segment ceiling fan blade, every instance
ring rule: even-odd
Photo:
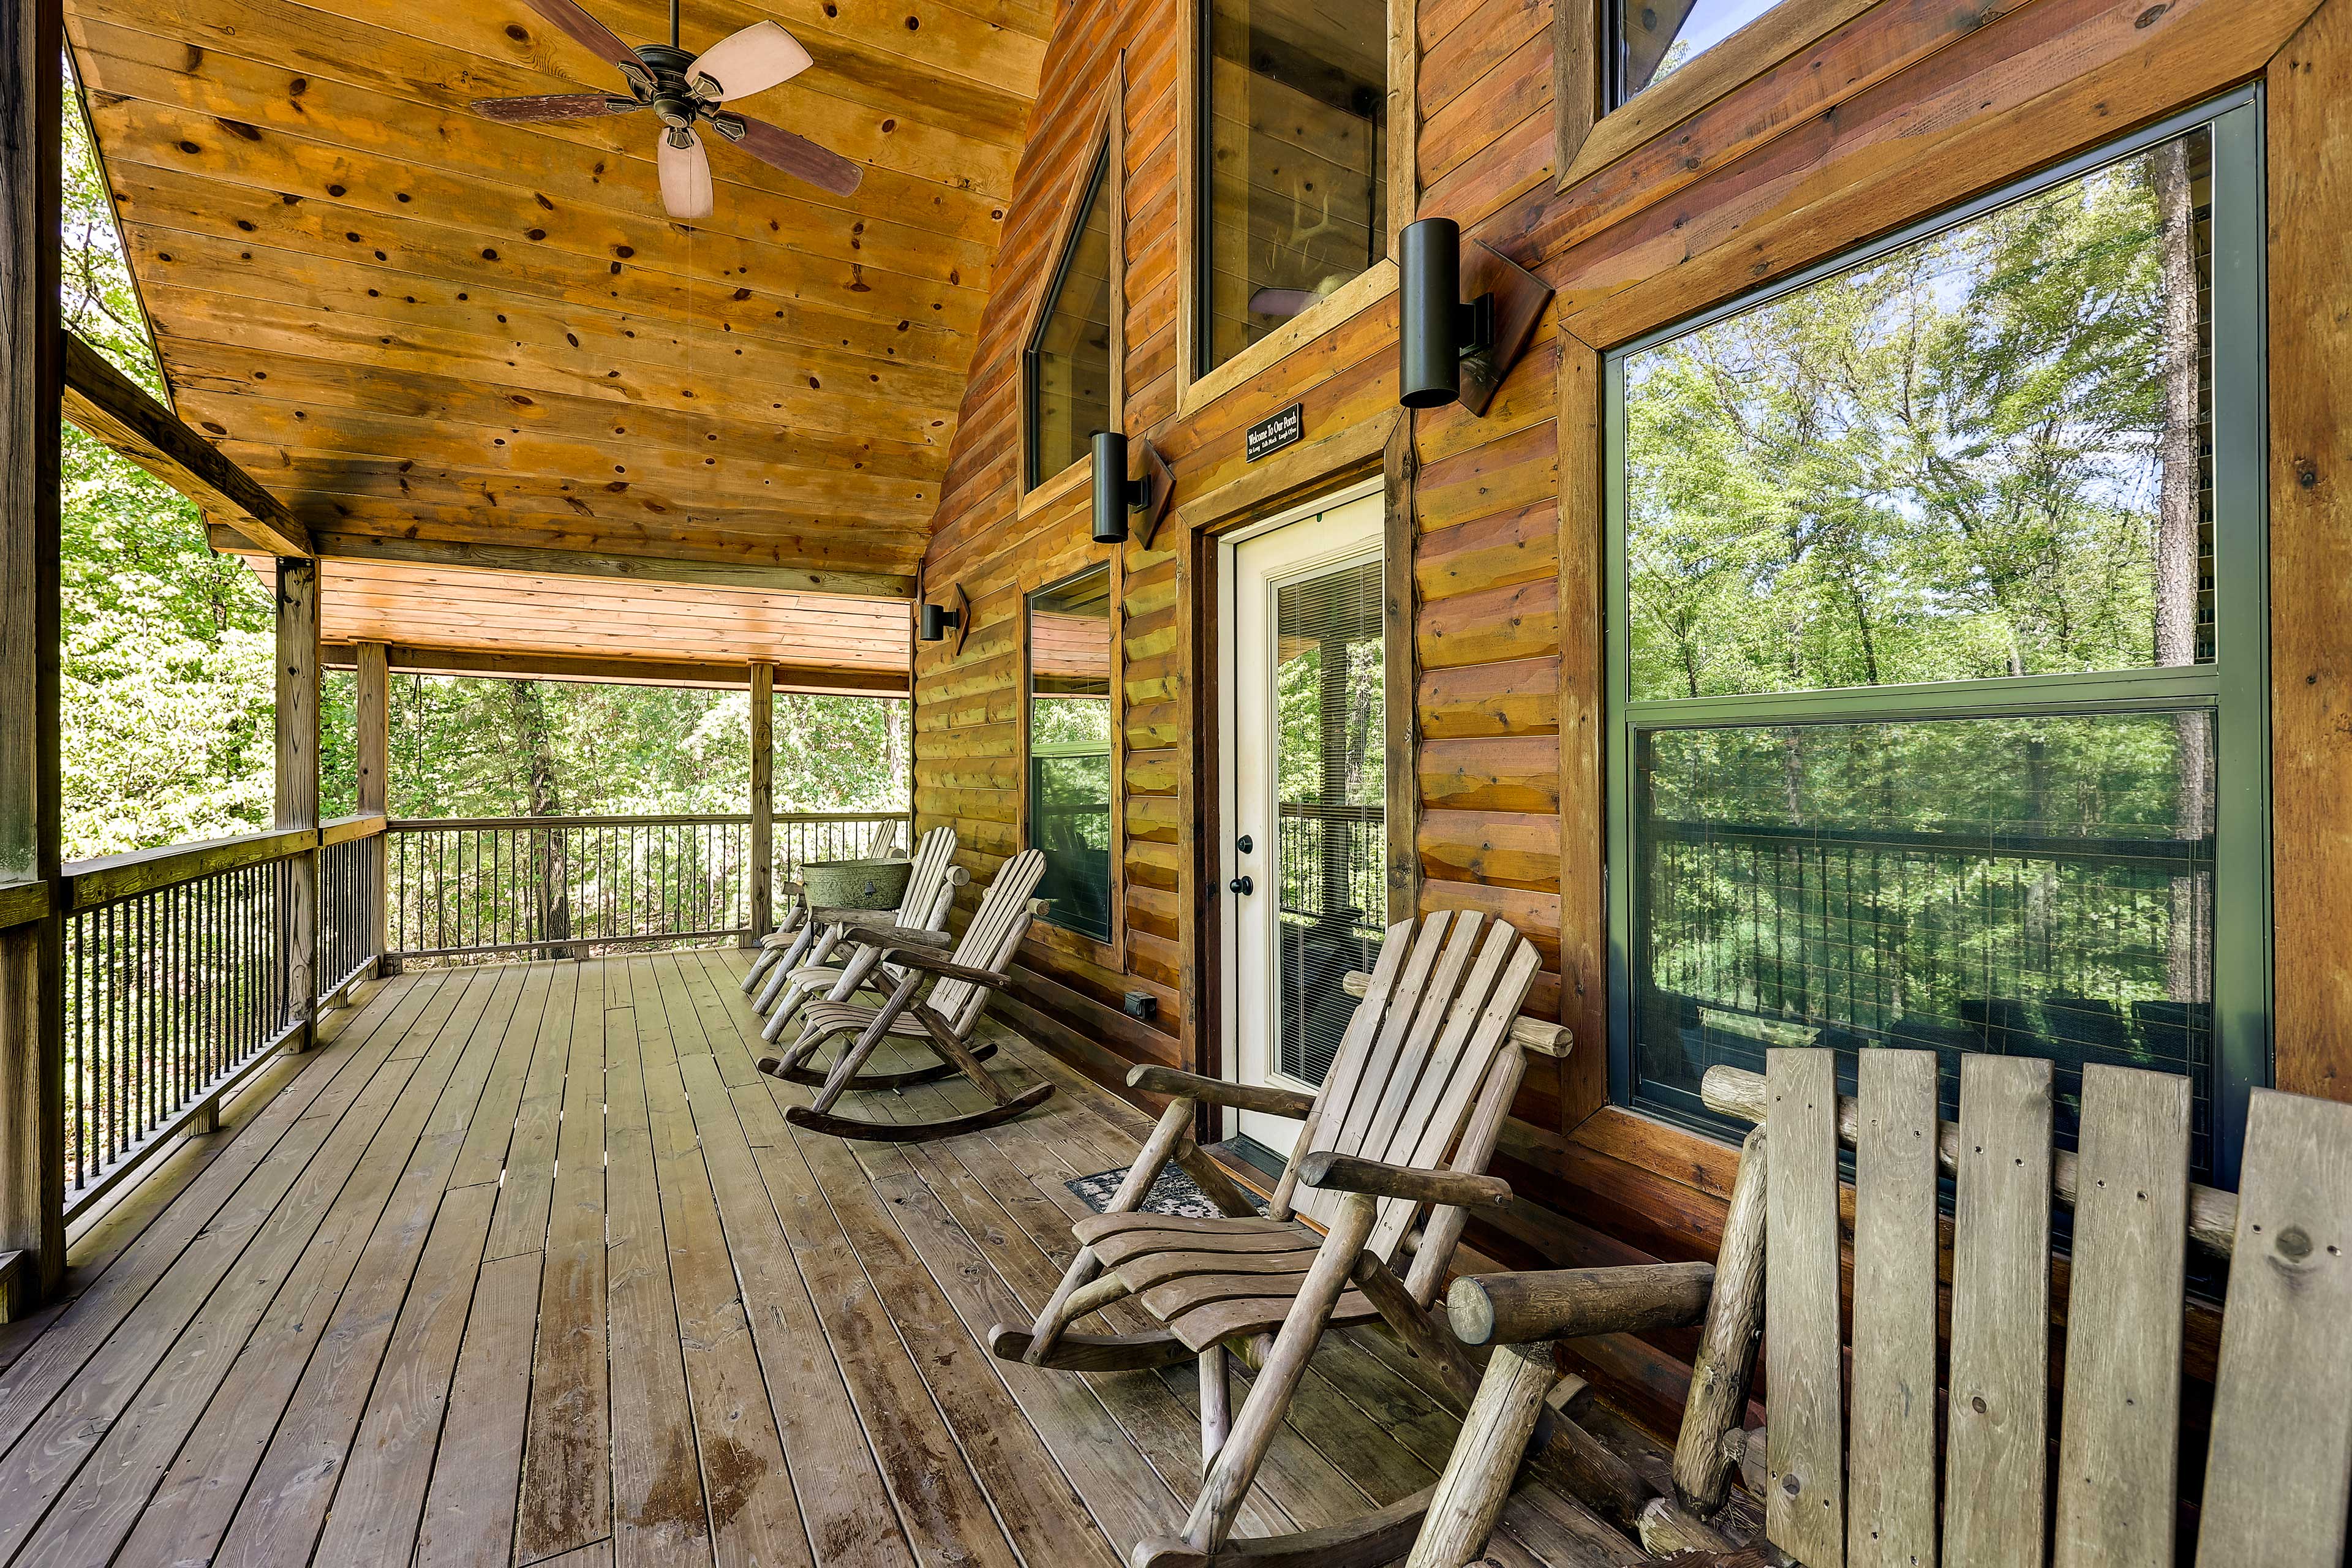
[[[1319,301],[1319,297],[1314,290],[1269,288],[1255,290],[1247,304],[1252,313],[1280,318],[1295,317]]]
[[[791,34],[772,20],[762,20],[735,32],[703,52],[687,69],[688,79],[698,96],[709,101],[724,101],[763,91],[800,73],[811,65],[811,56]]]
[[[713,185],[706,148],[691,130],[677,128],[667,131],[657,141],[657,162],[664,206],[672,218],[696,221],[711,216],[714,205]]]
[[[645,68],[635,53],[599,20],[573,0],[526,0],[532,9],[577,42],[615,67]]]
[[[713,127],[756,158],[798,178],[842,196],[853,195],[863,180],[861,166],[799,135],[750,117],[730,114],[712,117]]]
[[[525,124],[552,122],[592,118],[629,111],[640,107],[634,100],[600,93],[581,93],[474,100],[470,107],[480,117],[506,123]]]

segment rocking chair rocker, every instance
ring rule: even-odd
[[[942,826],[924,835],[916,854],[905,891],[896,912],[816,908],[794,947],[785,952],[753,1006],[769,1016],[762,1037],[774,1041],[809,997],[822,993],[831,1000],[845,1000],[864,985],[881,957],[868,946],[852,949],[845,963],[832,963],[850,926],[863,924],[939,932],[944,929],[957,889],[970,882],[969,872],[952,863],[958,842],[954,828]]]
[[[1174,1097],[1107,1211],[1073,1227],[1080,1248],[1062,1283],[1030,1330],[996,1326],[989,1342],[999,1358],[1080,1372],[1152,1368],[1200,1357],[1204,1481],[1181,1539],[1143,1542],[1133,1552],[1136,1568],[1383,1563],[1409,1549],[1427,1502],[1427,1492],[1342,1526],[1290,1536],[1229,1542],[1231,1529],[1326,1328],[1381,1319],[1467,1404],[1477,1378],[1457,1343],[1433,1324],[1429,1310],[1474,1205],[1507,1203],[1509,1185],[1484,1173],[1526,1067],[1515,1021],[1540,963],[1535,948],[1506,922],[1442,910],[1390,928],[1370,981],[1321,1090],[1312,1096],[1278,1088],[1237,1085],[1151,1066],[1134,1070],[1129,1086]],[[1201,1102],[1288,1116],[1305,1124],[1265,1217],[1190,1136]],[[1136,1212],[1171,1158],[1193,1178],[1228,1217],[1204,1220]],[[1129,1296],[1164,1326],[1157,1332],[1108,1336],[1068,1333],[1070,1323]],[[1237,1347],[1259,1372],[1245,1405],[1228,1426],[1227,1347]],[[1426,1205],[1430,1212],[1414,1247],[1404,1247]]]
[[[944,957],[945,934],[923,930],[851,925],[845,934],[898,973],[895,984],[879,1008],[836,996],[808,1006],[801,1037],[787,1056],[762,1058],[761,1072],[819,1089],[811,1105],[789,1107],[784,1117],[790,1124],[843,1138],[918,1142],[998,1125],[1044,1102],[1054,1091],[1049,1082],[1010,1093],[984,1065],[996,1047],[970,1044],[990,994],[1009,984],[1011,963],[1030,924],[1050,904],[1030,898],[1045,871],[1045,856],[1033,848],[1004,863],[961,939]],[[889,1089],[945,1080],[961,1073],[993,1101],[980,1110],[924,1123],[875,1123],[834,1113],[833,1106],[847,1091]],[[865,1073],[865,1065],[886,1038],[921,1041],[940,1058],[935,1066],[899,1072]],[[857,1037],[822,1077],[800,1065],[825,1040],[855,1031]]]
[[[785,914],[774,930],[759,938],[757,955],[739,986],[746,995],[754,993],[767,971],[781,962],[796,944],[804,950],[808,943],[802,934],[810,931],[814,916],[803,884],[794,878],[779,882],[776,891],[791,900]],[[877,824],[861,858],[868,860],[891,859],[898,839],[899,824],[895,818]]]

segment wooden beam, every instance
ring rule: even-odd
[[[58,250],[62,32],[58,0],[0,0],[0,882],[39,885],[47,894],[40,917],[0,930],[0,1249],[29,1254],[29,1263],[11,1272],[2,1305],[12,1318],[55,1291],[64,1273],[63,921],[56,887],[61,851],[59,689],[60,613]]]
[[[765,563],[617,553],[322,531],[310,535],[310,552],[321,558],[467,568],[532,574],[668,582],[798,593],[912,598],[913,575],[891,572],[867,572]],[[209,532],[213,548],[225,553],[272,553],[242,536],[240,530],[215,525]]]
[[[772,929],[772,731],[774,666],[754,662],[750,672],[751,812],[750,846],[750,930],[746,946],[753,945]]]
[[[278,561],[276,607],[276,826],[280,829],[316,829],[319,820],[319,622],[318,563],[311,559],[282,558]],[[291,858],[287,907],[280,914],[287,923],[289,1022],[299,1026],[299,1050],[314,1044],[319,927],[319,856],[315,846]]]
[[[379,644],[386,649],[389,668],[400,672],[718,689],[745,688],[751,681],[751,668],[745,663],[625,658]],[[770,664],[772,686],[775,691],[821,695],[906,696],[909,689],[908,676],[902,670],[843,668]],[[339,669],[356,668],[358,644],[321,644],[322,667]]]
[[[229,518],[242,547],[285,556],[308,556],[312,549],[308,530],[279,500],[99,352],[68,331],[62,333],[63,384],[58,406],[64,417],[119,454],[194,501],[207,514]]]
[[[388,816],[389,652],[382,643],[368,643],[357,646],[355,681],[356,810],[362,816]],[[385,952],[387,937],[387,836],[378,834],[367,852],[372,858],[372,883],[364,899],[368,909],[368,953],[381,956]]]

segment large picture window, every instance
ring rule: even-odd
[[[1110,152],[1107,146],[1095,159],[1070,233],[1024,357],[1024,486],[1032,489],[1060,473],[1087,453],[1093,432],[1121,427],[1113,409],[1114,373],[1112,203],[1108,199]]]
[[[1388,0],[1196,0],[1201,5],[1201,210],[1196,375],[1206,374],[1330,295],[1386,254],[1389,240],[1386,129]]]
[[[1111,940],[1113,750],[1111,572],[1104,565],[1029,595],[1027,605],[1029,642],[1028,833],[1030,845],[1045,852],[1047,865],[1037,896],[1053,900],[1047,921],[1105,942]]]
[[[1948,1110],[1962,1051],[2042,1055],[2058,1064],[2061,1138],[2070,1137],[2082,1067],[2103,1061],[2184,1072],[2194,1084],[2194,1163],[2200,1179],[2231,1178],[2244,1089],[2269,1078],[2258,111],[2243,104],[2156,132],[1704,321],[1633,345],[1609,361],[1613,1071],[1621,1099],[1696,1121],[1708,1066],[1759,1068],[1771,1045],[1932,1047],[1945,1058]]]

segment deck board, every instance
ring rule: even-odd
[[[1118,1563],[1136,1539],[1180,1521],[1199,1482],[1192,1371],[1076,1376],[998,1363],[983,1349],[992,1324],[1034,1313],[1066,1267],[1080,1203],[1064,1183],[1129,1161],[1150,1123],[1057,1060],[990,1021],[1008,1082],[1052,1081],[1057,1095],[1022,1121],[942,1142],[847,1144],[789,1128],[780,1112],[807,1093],[756,1074],[759,1022],[738,988],[744,955],[719,951],[413,973],[372,984],[320,1028],[321,1048],[273,1072],[160,1181],[78,1242],[72,1299],[10,1343],[0,1382],[0,1563],[822,1563],[847,1568]],[[1412,1359],[1375,1331],[1349,1331],[1324,1349],[1243,1517],[1246,1533],[1325,1524],[1428,1483],[1456,1429]],[[1598,1561],[1556,1522],[1581,1513],[1548,1492],[1506,1519],[1503,1561],[1559,1565]],[[979,1091],[959,1081],[867,1098],[856,1113],[889,1121],[976,1108]]]

